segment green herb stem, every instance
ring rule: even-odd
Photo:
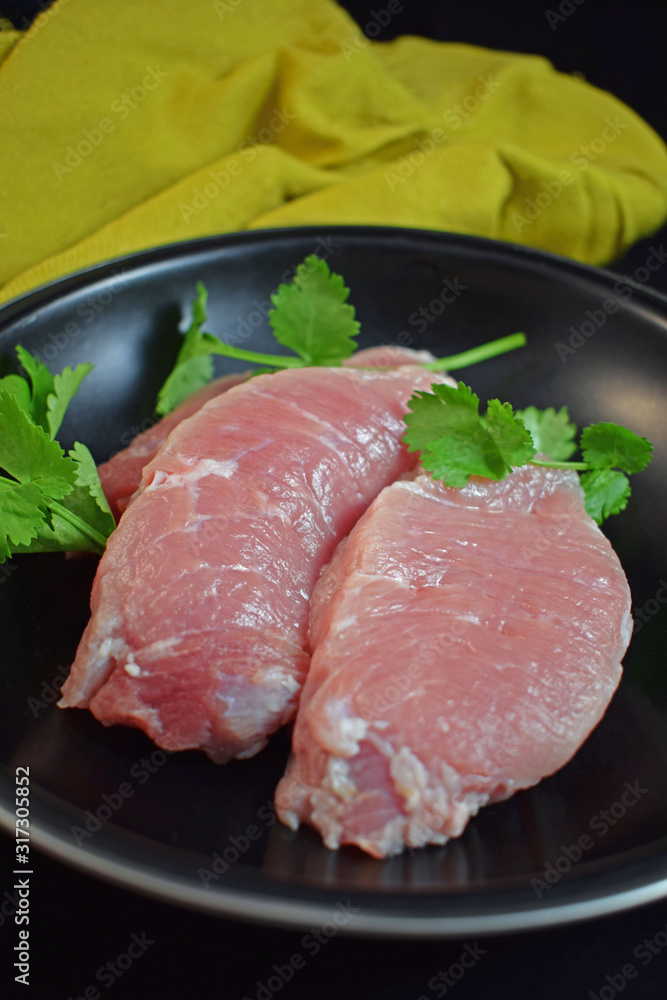
[[[533,459],[527,464],[530,464],[541,467],[563,469],[577,471],[589,471],[591,467],[588,463],[584,462],[560,461],[554,461]]]
[[[95,544],[95,552],[103,553],[106,546],[107,538],[86,522],[62,505],[56,501],[49,499],[48,504],[50,509],[72,525]]]
[[[422,367],[431,371],[454,370],[476,364],[480,362],[514,350],[526,345],[526,336],[522,333],[516,333],[498,339],[456,355],[439,359],[433,362],[423,363]]]
[[[295,356],[291,356],[275,355],[253,352],[231,346],[220,342],[219,345],[211,346],[211,353],[218,354],[239,360],[247,361],[266,366],[282,368],[299,368],[304,367],[306,363],[302,358]]]

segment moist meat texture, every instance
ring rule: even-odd
[[[300,369],[257,377],[218,396],[177,426],[144,471],[140,490],[124,513],[100,563],[91,594],[91,615],[60,703],[62,707],[87,707],[103,722],[138,726],[166,749],[203,748],[214,760],[251,756],[264,746],[268,735],[293,716],[310,659],[307,647],[310,595],[322,567],[380,490],[415,465],[401,441],[406,403],[416,389],[426,390],[439,377],[413,364],[384,370]]]
[[[630,593],[622,568],[607,539],[586,513],[577,474],[526,466],[499,483],[476,477],[462,490],[450,489],[423,474],[385,488],[340,547],[315,588],[311,624],[312,664],[295,724],[292,759],[276,793],[279,817],[293,829],[303,820],[319,829],[328,848],[353,843],[377,858],[397,853],[404,848],[443,843],[459,835],[479,808],[533,785],[566,764],[601,718],[621,677],[621,662],[631,634]]]
[[[143,468],[152,460],[171,432],[180,422],[196,412],[211,399],[247,379],[249,372],[224,376],[212,382],[191,396],[173,411],[137,435],[126,448],[114,454],[109,460],[97,467],[104,492],[113,514],[117,521],[141,483]]]
[[[99,476],[109,505],[117,522],[140,486],[144,467],[153,459],[172,431],[178,424],[198,411],[211,399],[248,379],[251,373],[247,371],[222,376],[193,394],[173,411],[137,435],[127,447],[115,453],[109,460],[98,467]],[[380,367],[392,367],[434,360],[433,355],[426,351],[416,351],[395,346],[380,346],[363,349],[342,362],[349,367],[375,366]]]

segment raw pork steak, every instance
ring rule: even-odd
[[[319,829],[328,848],[351,843],[378,857],[458,836],[479,808],[530,786],[565,765],[601,718],[621,677],[621,662],[631,634],[630,593],[622,568],[607,539],[586,513],[576,473],[525,467],[501,482],[475,478],[462,490],[452,490],[424,475],[386,487],[338,550],[314,590],[311,629],[312,662],[296,720],[292,759],[276,793],[279,816],[294,829],[302,819]]]
[[[412,393],[443,379],[413,364],[384,371],[316,368],[289,370],[256,378],[216,397],[177,427],[144,472],[141,490],[126,510],[101,559],[91,597],[92,615],[63,691],[62,707],[88,707],[105,724],[122,723],[139,727],[167,749],[203,748],[214,760],[251,756],[264,746],[268,735],[292,717],[308,666],[307,637],[310,596],[320,570],[379,491],[415,464],[402,442],[406,404]]]

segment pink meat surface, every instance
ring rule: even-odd
[[[310,598],[320,570],[380,490],[415,464],[402,442],[406,404],[413,392],[443,378],[411,364],[386,370],[298,369],[255,378],[219,396],[175,428],[152,462],[144,470],[141,489],[124,514],[101,560],[90,597],[92,614],[63,692],[62,707],[87,707],[103,722],[138,726],[162,746],[169,749],[203,748],[214,760],[251,756],[264,746],[268,735],[293,716],[309,663],[307,643]]]
[[[171,432],[181,421],[194,414],[211,399],[246,380],[249,372],[232,374],[219,378],[192,395],[171,413],[159,420],[135,437],[127,447],[113,455],[109,460],[98,467],[101,483],[113,514],[117,521],[140,485],[143,469],[154,457]]]
[[[317,827],[329,848],[354,843],[377,858],[458,836],[479,808],[533,785],[565,764],[600,720],[621,678],[621,662],[631,634],[630,594],[623,570],[607,539],[585,512],[582,492],[575,473],[526,467],[499,483],[477,478],[460,490],[452,490],[422,474],[386,487],[339,548],[315,588],[311,624],[312,662],[296,720],[291,761],[277,791],[278,816],[293,829],[303,820]]]
[[[126,448],[114,454],[109,460],[97,467],[105,494],[117,522],[141,483],[143,468],[152,460],[171,432],[181,421],[193,415],[211,399],[247,380],[250,372],[232,374],[219,378],[192,395],[171,413],[164,417],[136,436]],[[346,366],[356,367],[365,366],[392,367],[422,361],[433,361],[433,356],[427,352],[419,352],[394,346],[381,346],[362,350],[343,362]]]

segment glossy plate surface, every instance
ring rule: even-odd
[[[579,426],[602,419],[626,424],[655,442],[654,462],[636,481],[628,510],[605,526],[630,580],[636,624],[622,683],[603,721],[571,763],[539,786],[482,811],[458,840],[379,863],[351,847],[332,854],[307,827],[294,834],[274,821],[270,800],[287,758],[289,740],[282,731],[257,758],[218,767],[197,751],[166,756],[139,732],[119,727],[106,729],[84,710],[61,711],[53,705],[85,625],[95,561],[51,555],[21,557],[0,568],[0,823],[13,834],[14,772],[20,765],[31,768],[32,845],[90,873],[174,902],[244,919],[307,927],[332,919],[338,905],[354,907],[346,933],[433,936],[456,936],[550,925],[618,910],[667,895],[667,685],[663,666],[667,637],[664,493],[667,435],[667,298],[618,281],[616,276],[522,248],[486,240],[388,228],[333,227],[232,235],[155,250],[91,269],[22,298],[0,310],[0,372],[14,370],[14,344],[22,343],[55,370],[87,360],[96,365],[72,404],[59,437],[65,448],[81,438],[102,461],[152,421],[156,392],[173,364],[198,279],[209,291],[209,330],[251,350],[274,349],[267,321],[269,295],[307,254],[316,251],[344,276],[362,324],[361,344],[399,343],[448,355],[520,329],[528,333],[529,348],[459,373],[484,400],[495,395],[519,407],[567,404]],[[221,362],[219,372],[246,366]]]

